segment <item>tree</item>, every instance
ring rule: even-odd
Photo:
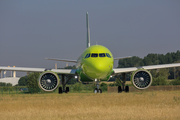
[[[69,66],[62,68],[65,69],[76,69],[76,66],[74,64],[73,66]]]
[[[151,71],[153,78],[152,86],[163,85],[167,85],[168,84],[167,80],[169,75],[171,75],[169,73],[169,69],[160,69],[158,70],[151,70]]]
[[[2,82],[0,82],[0,86],[6,86],[6,83]]]
[[[159,76],[158,77],[153,79],[152,86],[163,85],[167,85],[167,79],[165,77]]]
[[[26,76],[22,77],[21,77],[18,82],[18,85],[21,86],[26,86],[27,84],[28,77]]]
[[[175,69],[175,73],[176,77],[180,77],[180,67],[176,67]],[[180,61],[176,61],[175,63],[180,63]],[[174,75],[174,70],[173,73]]]
[[[40,73],[30,73],[27,78],[27,83],[28,91],[31,93],[35,93],[39,92],[38,81],[37,83],[38,79],[39,75],[40,77]]]
[[[144,63],[144,65],[152,65],[153,64],[150,58],[148,57],[144,57],[143,61]]]
[[[7,83],[6,86],[12,86],[12,84],[11,83]]]
[[[117,67],[121,68],[126,67],[131,67],[142,66],[143,64],[142,63],[142,59],[136,56],[131,57],[133,58],[120,59],[118,63],[120,65]]]
[[[167,68],[168,69],[164,68],[166,69],[160,69],[158,73],[157,71],[156,77],[164,77],[167,81],[169,74],[170,76],[169,72],[169,69]]]
[[[170,54],[170,52],[164,55],[162,54],[155,54],[151,53],[144,57],[143,59],[138,57],[133,56],[132,58],[124,59],[120,59],[118,63],[118,67],[120,68],[133,67],[139,66],[152,65],[164,64],[168,64],[176,62],[180,62],[180,52],[179,50],[176,52],[171,52]],[[169,68],[169,70],[170,76],[167,78],[172,79],[174,78],[174,68]],[[176,77],[180,76],[180,67],[178,68],[176,68]],[[156,74],[156,72],[152,72],[154,77],[154,74]]]

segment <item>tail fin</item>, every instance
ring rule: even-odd
[[[90,33],[89,24],[88,15],[88,11],[86,14],[86,21],[87,33],[87,48],[90,47]]]

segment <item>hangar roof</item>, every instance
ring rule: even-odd
[[[17,84],[18,84],[18,82],[20,78],[18,77],[13,78],[15,77],[8,77],[6,78],[2,78],[1,77],[0,82],[9,83],[11,83],[13,86]]]

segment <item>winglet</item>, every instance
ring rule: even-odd
[[[90,33],[89,24],[88,15],[88,11],[86,14],[86,22],[87,34],[87,48],[90,47]]]

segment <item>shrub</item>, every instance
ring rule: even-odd
[[[154,78],[153,79],[152,86],[165,85],[167,85],[168,84],[166,78],[164,77],[158,76],[160,77]]]
[[[18,82],[18,85],[21,86],[26,86],[27,84],[28,77],[26,76],[22,77],[21,77]]]
[[[82,91],[82,87],[83,87],[82,83],[77,83],[73,85],[73,90],[76,91]]]
[[[38,73],[32,73],[28,75],[27,86],[29,92],[32,93],[38,93],[40,90],[38,86],[38,82],[37,81],[40,74]]]
[[[107,84],[105,83],[101,83],[100,87],[107,86]]]
[[[107,91],[107,86],[109,86],[105,83],[101,83],[100,87],[102,90],[103,91]]]
[[[178,77],[178,78],[170,82],[171,85],[180,85],[180,77]]]

